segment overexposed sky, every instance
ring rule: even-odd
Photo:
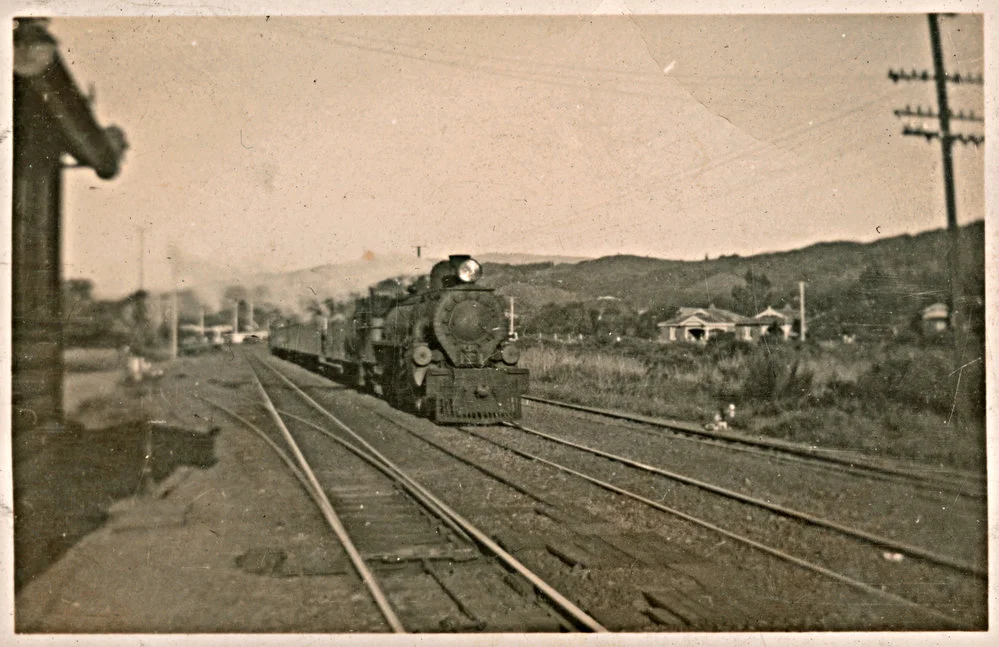
[[[98,120],[123,126],[131,145],[120,177],[103,183],[89,169],[66,172],[64,275],[94,279],[100,294],[118,295],[138,287],[139,226],[146,228],[146,287],[166,287],[170,280],[168,256],[179,256],[186,277],[292,269],[356,260],[369,251],[375,255],[412,254],[419,244],[430,254],[504,252],[588,256],[622,253],[684,259],[788,249],[826,240],[869,240],[945,226],[940,144],[904,136],[895,108],[936,107],[933,83],[891,83],[888,69],[932,68],[926,16],[909,15],[365,17],[54,18],[49,27],[80,86],[95,85]],[[949,70],[983,72],[983,20],[962,14],[942,21]],[[984,148],[954,146],[960,223],[984,218]],[[982,87],[952,86],[951,107],[984,114]],[[954,128],[982,134],[982,125],[955,122]]]

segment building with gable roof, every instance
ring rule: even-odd
[[[771,334],[775,328],[780,331],[782,340],[790,339],[798,315],[789,305],[779,310],[769,307],[752,318],[712,306],[706,308],[690,307],[681,307],[677,315],[668,320],[657,324],[659,332],[658,341],[665,343],[686,342],[704,342],[719,335],[732,335],[735,339],[743,341],[754,341]]]
[[[713,336],[724,334],[733,334],[738,339],[751,340],[751,319],[742,315],[712,306],[705,308],[681,307],[677,315],[666,321],[656,324],[659,331],[658,339],[662,342],[691,342],[698,341],[705,342]]]
[[[790,306],[786,306],[779,310],[774,309],[771,305],[767,308],[753,317],[754,322],[758,322],[758,336],[766,335],[769,331],[775,328],[781,331],[784,341],[790,338],[794,329],[794,325],[799,319],[799,313]]]

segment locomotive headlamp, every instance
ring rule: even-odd
[[[519,348],[516,344],[508,343],[501,349],[501,357],[503,362],[510,365],[515,365],[519,360],[520,353]]]
[[[482,269],[480,264],[474,260],[469,258],[459,263],[457,270],[458,279],[465,283],[473,283],[478,280],[481,276]]]

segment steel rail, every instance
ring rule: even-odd
[[[812,572],[817,573],[868,594],[910,608],[944,622],[949,626],[956,629],[965,628],[966,624],[951,616],[916,602],[855,579],[822,566],[784,552],[728,530],[704,520],[638,494],[557,463],[526,452],[508,447],[476,431],[462,427],[466,432],[513,453],[572,475],[598,486],[722,535],[735,541]]]
[[[553,442],[599,456],[644,471],[655,474],[735,500],[762,508],[778,514],[837,532],[855,539],[859,539],[871,544],[979,577],[985,577],[988,569],[958,559],[861,530],[842,525],[836,522],[801,511],[753,497],[696,479],[639,462],[631,459],[567,440],[515,423],[506,423],[505,425],[546,439]]]
[[[461,527],[456,524],[428,498],[418,489],[394,470],[394,466],[387,465],[365,450],[337,436],[326,429],[306,419],[278,408],[279,413],[322,434],[355,454],[388,476],[417,500],[435,516],[439,518],[454,532],[462,538],[471,542],[472,540]]]
[[[928,491],[927,493],[949,500],[953,494],[968,499],[981,500],[982,492],[971,492],[955,483],[937,483],[907,476],[900,476],[845,463],[827,461],[820,457],[808,456],[777,450],[748,441],[734,441],[715,437],[713,433],[706,431],[702,434],[688,433],[680,428],[664,427],[675,432],[674,438],[682,441],[710,446],[760,457],[773,461],[806,466],[812,469],[824,470],[836,474],[849,474],[871,480],[901,485]],[[648,429],[639,426],[638,431],[663,437],[660,429]]]
[[[406,633],[405,629],[389,603],[386,595],[367,566],[325,494],[318,480],[281,417],[276,410],[260,380],[252,362],[248,362],[255,379],[256,385],[261,396],[265,407],[282,434],[299,465],[319,499],[319,507],[324,517],[337,536],[348,555],[355,569],[374,599],[383,616],[395,633]]]
[[[375,415],[385,420],[389,423],[401,429],[415,438],[471,468],[497,481],[519,493],[539,503],[551,505],[549,501],[509,478],[494,471],[434,441],[427,438],[402,424],[398,421],[376,410],[369,410]]]
[[[873,461],[869,458],[823,449],[772,439],[749,438],[741,434],[705,430],[693,424],[618,411],[593,407],[533,396],[523,395],[522,399],[555,407],[579,411],[627,421],[640,423],[706,438],[774,450],[807,458],[814,461],[823,461],[859,470],[917,481],[930,487],[945,488],[950,493],[979,499],[985,496],[981,477],[967,472],[952,472],[948,475],[921,472],[910,468]],[[975,487],[977,491],[969,491],[966,486]]]
[[[530,582],[536,590],[559,608],[580,626],[595,632],[608,632],[606,628],[547,583],[470,522],[422,486],[413,481],[430,498],[472,537],[478,543]],[[285,376],[282,372],[263,360],[259,360],[322,415],[330,420],[381,460],[394,465],[392,461],[383,455],[338,418],[317,402]]]

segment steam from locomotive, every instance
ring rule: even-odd
[[[483,271],[479,263],[467,255],[454,255],[434,266],[430,272],[405,288],[395,280],[384,281],[369,289],[369,295],[351,303],[346,312],[313,323],[289,325],[271,330],[270,351],[277,356],[304,365],[323,374],[385,397],[395,407],[427,416],[439,423],[492,423],[521,417],[521,397],[528,385],[528,370],[518,367],[519,351],[514,341],[508,338],[502,300],[490,289],[476,285]]]

